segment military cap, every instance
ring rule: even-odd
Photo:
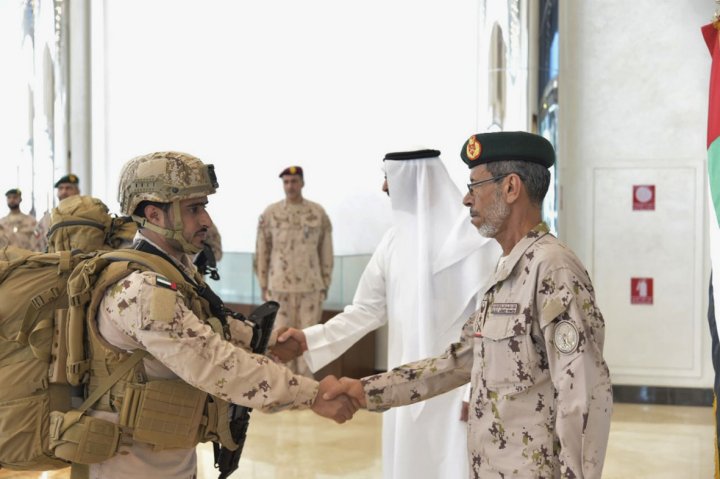
[[[286,168],[279,174],[280,179],[281,178],[286,175],[298,175],[302,178],[304,178],[303,174],[303,170],[302,167],[298,166],[290,166]]]
[[[461,158],[470,168],[491,162],[516,160],[536,163],[549,168],[555,163],[555,153],[553,147],[548,140],[541,136],[525,132],[518,131],[514,132],[504,132],[482,133],[471,136],[464,144],[461,153]]]
[[[22,194],[20,189],[16,188],[14,188],[7,191],[6,190],[5,196],[14,195],[20,195]]]
[[[58,180],[57,181],[54,186],[55,188],[59,187],[60,184],[67,183],[77,185],[79,184],[79,178],[75,175],[71,173],[62,177]]]
[[[388,160],[412,160],[428,158],[433,158],[438,157],[442,153],[438,150],[428,149],[419,150],[402,152],[394,152],[386,154],[383,161]]]

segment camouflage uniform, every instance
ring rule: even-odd
[[[260,217],[257,234],[255,268],[261,289],[268,289],[270,298],[281,304],[276,321],[276,327],[286,326],[300,329],[320,323],[323,303],[330,284],[333,265],[332,228],[328,216],[319,204],[304,199],[297,205],[284,200],[270,205]],[[309,376],[313,376],[303,358],[298,358],[287,364],[291,370]]]
[[[243,351],[252,334],[240,321],[229,319],[232,341],[227,341],[193,313],[185,303],[182,295],[177,291],[174,313],[163,319],[151,313],[156,297],[169,292],[154,272],[134,272],[107,290],[98,310],[98,328],[101,335],[113,345],[128,351],[140,348],[148,351],[152,357],[143,361],[149,379],[181,379],[193,386],[234,403],[270,411],[311,407],[319,387],[314,380],[291,374],[287,369],[270,361],[267,357]],[[102,463],[91,465],[91,477],[141,477],[194,478],[196,471],[195,449],[169,449],[155,452],[148,444],[136,443],[130,446],[121,446],[119,454]],[[183,255],[183,261],[175,264],[191,277],[196,273],[189,256]],[[93,416],[116,420],[118,414],[93,410]],[[139,233],[136,239],[149,240]],[[147,468],[151,463],[154,467],[151,471]]]
[[[542,222],[520,240],[498,268],[485,295],[481,308],[465,324],[460,341],[451,345],[443,355],[398,367],[388,372],[363,379],[369,409],[379,411],[424,400],[471,381],[472,385],[468,431],[470,474],[473,478],[515,477],[530,478],[600,478],[607,444],[612,406],[612,392],[608,368],[603,358],[604,320],[595,303],[593,287],[585,269],[574,254],[549,233],[546,225]]]
[[[33,233],[33,246],[31,250],[43,252],[47,251],[48,244],[47,237],[52,220],[51,219],[50,211],[46,211],[42,217],[37,223]]]
[[[36,220],[31,216],[20,212],[16,213],[10,213],[0,220],[0,224],[3,228],[8,239],[10,245],[29,250],[34,250],[34,232],[36,225]]]

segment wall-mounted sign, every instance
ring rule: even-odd
[[[631,278],[631,304],[653,305],[653,278]]]
[[[633,185],[633,210],[655,210],[655,185]]]

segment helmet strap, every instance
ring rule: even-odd
[[[183,235],[183,225],[180,208],[180,200],[174,200],[172,203],[174,221],[173,229],[167,229],[149,222],[146,218],[133,215],[132,217],[135,222],[137,222],[140,228],[145,228],[161,235],[167,239],[175,240],[181,245],[183,252],[191,255],[199,253],[203,247],[196,247],[185,239]]]

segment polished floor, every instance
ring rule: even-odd
[[[362,479],[381,478],[380,441],[381,415],[360,411],[350,423],[338,425],[317,417],[308,411],[268,414],[254,413],[240,468],[231,478],[256,479],[333,479],[337,478]],[[713,467],[712,443],[714,439],[712,408],[615,404],[603,479],[678,479],[711,478]],[[64,470],[49,473],[0,471],[0,478],[67,479],[70,473]],[[198,479],[208,479],[217,477],[212,465],[212,447],[199,446],[200,463]]]

